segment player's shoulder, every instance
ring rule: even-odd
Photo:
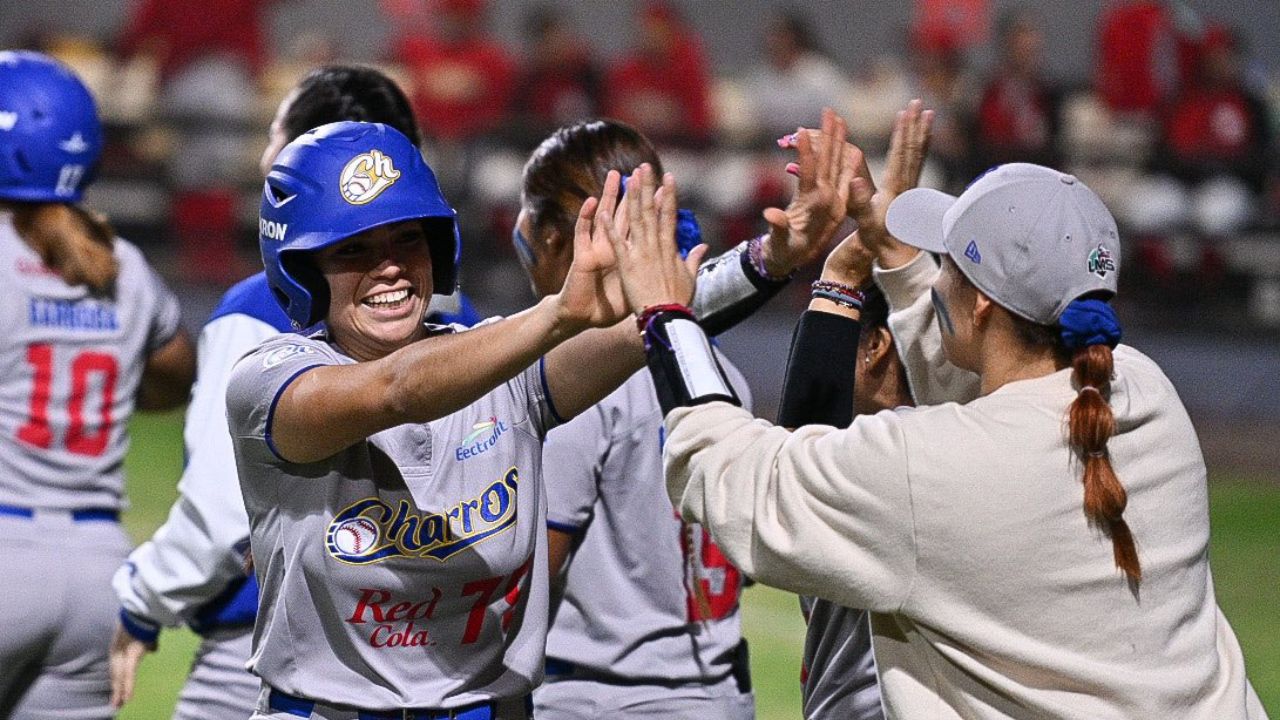
[[[290,331],[291,323],[273,294],[265,273],[260,272],[237,283],[225,292],[206,324],[232,315],[242,315],[264,323],[282,333]]]
[[[113,253],[120,267],[120,274],[124,276],[147,271],[151,266],[142,250],[132,242],[120,236],[114,236],[112,244]]]
[[[271,336],[244,354],[239,364],[243,365],[247,361],[255,358],[260,360],[261,369],[270,370],[280,366],[296,357],[313,360],[322,364],[341,364],[345,358],[327,342],[323,332],[317,332],[309,335],[301,335],[293,333],[283,333]]]
[[[351,362],[326,343],[321,335],[308,336],[287,333],[272,336],[248,351],[236,361],[228,381],[227,394],[229,407],[256,407],[275,395],[275,391],[304,370],[321,365],[335,365]]]

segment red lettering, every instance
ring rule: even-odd
[[[377,648],[386,647],[387,644],[386,640],[379,641],[379,633],[384,631],[389,635],[391,632],[391,626],[387,625],[380,625],[375,628],[370,637],[370,646]]]
[[[50,399],[52,376],[52,347],[47,344],[32,344],[27,347],[27,362],[34,368],[34,382],[30,402],[28,422],[18,430],[17,436],[21,441],[42,449],[48,449],[52,444],[53,437],[48,418],[48,407]]]
[[[382,610],[381,605],[390,600],[391,596],[388,591],[382,590],[362,588],[360,598],[353,613],[347,622],[354,624],[363,624],[366,611],[371,611],[375,622],[384,623],[387,619]]]
[[[409,642],[409,646],[417,647],[429,645],[428,635],[427,631],[423,630],[413,634],[411,641]]]
[[[462,596],[478,595],[478,596],[469,613],[467,622],[461,642],[463,645],[475,643],[478,639],[481,631],[487,610],[502,580],[501,576],[467,582],[462,589]]]
[[[505,599],[509,607],[502,615],[502,627],[504,631],[508,630],[512,621],[515,609],[521,596],[521,582],[526,575],[530,567],[532,560],[531,558],[519,568],[512,575],[506,589]]]
[[[65,443],[67,450],[73,453],[89,456],[99,456],[106,450],[112,426],[112,408],[118,370],[115,357],[103,353],[85,352],[74,358],[71,366],[73,385],[68,407],[71,422],[67,432]],[[102,379],[100,416],[97,431],[91,435],[85,431],[84,408],[86,395],[92,374],[100,374]]]
[[[400,602],[395,605],[387,612],[385,617],[387,622],[398,622],[406,618],[406,613],[413,607],[412,603],[406,602]]]
[[[409,622],[405,627],[399,630],[394,630],[392,625],[380,625],[374,629],[370,636],[369,642],[372,647],[378,648],[391,647],[420,647],[430,645],[428,630],[417,630],[413,622]]]
[[[427,601],[423,601],[413,606],[409,612],[408,619],[412,620],[425,619],[431,619],[434,615],[437,604],[443,593],[439,588],[433,588],[433,596],[431,600]]]
[[[71,453],[88,456],[99,456],[107,449],[113,424],[112,414],[115,388],[118,376],[118,365],[114,356],[102,352],[86,351],[75,356],[71,364],[71,390],[67,406],[70,421],[62,445]],[[18,439],[32,446],[48,450],[53,444],[54,438],[48,415],[53,371],[53,347],[47,344],[31,344],[27,350],[27,362],[33,367],[33,389],[30,397],[28,421],[16,432]],[[94,375],[100,377],[100,403],[95,432],[86,432],[85,406]]]

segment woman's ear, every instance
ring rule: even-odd
[[[974,288],[974,303],[973,320],[975,329],[979,329],[989,323],[993,315],[996,305],[985,293]]]
[[[888,328],[883,326],[870,329],[865,343],[862,349],[863,353],[862,361],[868,365],[868,369],[879,369],[890,357],[893,352],[892,336]]]

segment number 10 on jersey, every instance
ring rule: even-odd
[[[112,412],[119,365],[113,355],[91,350],[79,351],[67,362],[58,357],[62,364],[55,363],[55,348],[50,344],[37,343],[28,346],[26,359],[33,371],[33,384],[30,398],[27,422],[17,430],[17,438],[28,445],[43,449],[52,449],[57,439],[48,414],[53,393],[55,368],[68,367],[70,377],[70,389],[67,398],[67,414],[70,419],[60,443],[68,452],[88,456],[100,456],[107,448],[113,424]],[[99,414],[92,432],[85,418],[85,408],[90,389],[97,389],[100,396]]]

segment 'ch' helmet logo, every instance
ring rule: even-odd
[[[357,156],[347,163],[341,173],[339,186],[343,197],[349,204],[360,205],[371,202],[396,181],[402,174],[395,168],[390,157],[375,149]]]

